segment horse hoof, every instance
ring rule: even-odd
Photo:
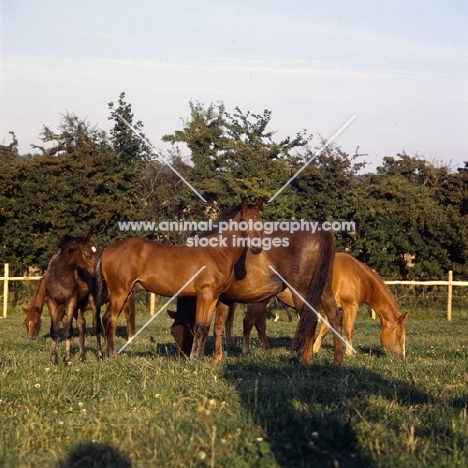
[[[213,367],[219,364],[221,360],[221,358],[219,357],[214,357],[211,362],[211,366],[213,366]]]
[[[54,365],[58,365],[58,359],[57,355],[52,355],[50,359],[51,364]]]

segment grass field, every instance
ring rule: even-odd
[[[268,332],[273,350],[270,355],[263,353],[255,337],[250,357],[240,357],[240,338],[226,353],[222,364],[214,369],[206,362],[175,361],[169,319],[164,311],[114,362],[96,362],[94,337],[88,337],[88,360],[81,364],[75,354],[71,366],[50,366],[49,315],[44,312],[44,329],[37,341],[28,341],[23,324],[23,315],[19,307],[9,310],[9,318],[0,320],[0,465],[7,467],[289,467],[468,467],[468,309],[457,310],[451,323],[444,321],[444,311],[411,311],[407,334],[407,359],[403,361],[386,356],[379,344],[379,321],[371,320],[363,308],[358,317],[355,334],[356,357],[346,359],[342,366],[334,366],[330,336],[310,367],[300,366],[299,357],[289,351],[296,323],[268,321]],[[126,332],[123,319],[119,331],[118,346],[124,345]],[[243,313],[238,311],[235,334],[240,337]],[[140,309],[137,322],[140,327],[150,317]],[[206,351],[210,356],[213,344],[210,338]],[[72,348],[77,353],[77,339]]]

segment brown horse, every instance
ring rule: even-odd
[[[140,286],[149,291],[162,296],[172,296],[177,293],[181,296],[197,296],[197,305],[194,332],[194,345],[191,351],[191,358],[202,359],[204,354],[204,346],[211,322],[213,312],[220,294],[229,287],[233,279],[233,267],[249,244],[249,251],[255,254],[261,252],[263,230],[261,217],[259,211],[264,203],[260,197],[253,207],[245,199],[241,206],[232,211],[229,221],[223,221],[225,231],[221,233],[221,221],[219,221],[219,229],[202,237],[191,240],[199,242],[198,246],[181,245],[177,246],[164,244],[137,237],[127,238],[116,242],[104,250],[96,265],[98,305],[102,303],[103,298],[108,294],[109,306],[103,318],[106,340],[106,357],[116,358],[115,336],[118,317],[132,293],[135,286]]]
[[[66,342],[66,349],[64,357],[64,363],[70,362],[70,346],[73,335],[72,320],[76,317],[80,338],[80,356],[84,361],[85,357],[84,336],[85,338],[86,325],[83,313],[90,300],[89,287],[83,278],[92,279],[97,248],[92,240],[92,235],[88,233],[88,237],[74,237],[67,235],[61,236],[58,243],[59,252],[52,257],[46,273],[37,286],[30,307],[26,312],[25,324],[30,337],[37,336],[40,329],[42,306],[47,303],[51,318],[50,336],[52,341],[51,350],[51,364],[58,364],[57,343],[61,321],[64,326],[64,334]],[[100,351],[100,326],[99,309],[93,310],[93,321],[98,342],[98,355]]]
[[[46,301],[45,284],[46,272],[40,279],[35,289],[28,308],[22,308],[26,315],[24,322],[29,340],[35,340],[42,329],[42,313],[44,305]]]
[[[78,285],[78,302],[77,307],[74,312],[74,317],[78,325],[79,339],[80,359],[84,361],[86,358],[85,338],[86,334],[86,320],[83,313],[88,310],[92,310],[93,318],[93,328],[96,336],[97,344],[97,356],[98,360],[102,359],[102,347],[101,342],[102,326],[100,316],[100,308],[97,307],[93,296],[88,285],[92,281],[92,277],[89,273],[77,268],[74,272],[75,279]],[[37,338],[42,328],[42,316],[43,308],[47,300],[45,286],[48,273],[46,271],[36,286],[33,296],[30,302],[29,308],[22,308],[26,315],[24,323],[25,323],[28,338],[34,340]],[[55,261],[56,254],[50,261]]]
[[[293,287],[298,294],[294,294],[293,301],[297,310],[302,310],[300,322],[293,343],[293,350],[302,351],[302,363],[311,363],[313,352],[312,346],[317,322],[317,317],[307,304],[317,310],[321,302],[325,310],[329,321],[335,330],[341,333],[342,323],[341,314],[336,305],[331,286],[334,252],[334,243],[332,234],[324,230],[313,234],[302,231],[292,232],[277,229],[264,235],[267,240],[282,239],[282,245],[263,251],[260,255],[254,256],[247,252],[235,266],[235,279],[227,291],[221,295],[214,328],[215,340],[215,364],[222,358],[222,337],[229,311],[233,306],[233,302],[249,303],[262,301],[267,302],[286,287],[284,280]],[[178,313],[170,315],[176,319],[171,329],[179,351],[189,355],[193,339],[193,331],[192,327],[194,314],[192,306],[182,299],[178,303]],[[335,362],[340,363],[343,359],[342,341],[335,334]],[[278,276],[270,267],[279,273],[283,279]]]
[[[354,325],[358,308],[365,303],[375,310],[381,320],[381,342],[387,351],[400,357],[405,358],[405,342],[407,313],[401,315],[390,290],[377,273],[362,263],[345,253],[335,253],[332,288],[338,307],[344,311],[345,333],[347,341],[346,352],[349,356],[353,354],[352,345],[354,334]],[[249,343],[251,328],[255,326],[264,349],[269,350],[269,345],[266,335],[267,302],[251,305],[244,320],[243,339],[243,353],[247,354],[249,350]],[[322,321],[320,332],[314,344],[313,351],[319,352],[323,339],[329,331],[328,325]],[[286,305],[294,308],[292,293],[287,289],[276,296]]]

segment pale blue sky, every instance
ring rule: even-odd
[[[262,113],[265,108],[273,111],[271,130],[278,130],[278,138],[305,129],[316,136],[330,137],[353,115],[358,116],[336,140],[343,150],[352,154],[358,145],[373,169],[385,156],[403,152],[459,166],[468,159],[468,5],[466,1],[327,1],[222,1],[218,0],[166,1],[24,1],[4,0],[1,5],[0,139],[9,144],[8,130],[16,131],[22,153],[30,152],[30,144],[36,144],[43,124],[56,128],[62,113],[71,112],[104,129],[109,128],[107,103],[116,99],[124,90],[137,118],[143,120],[145,133],[156,148],[164,148],[161,136],[181,128],[181,119],[189,117],[189,100],[208,104],[222,100],[230,113],[237,105],[243,112]]]

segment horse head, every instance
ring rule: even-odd
[[[37,338],[42,328],[41,310],[35,306],[30,309],[22,308],[26,315],[24,322],[27,331],[27,335],[29,339],[34,340]]]
[[[250,250],[253,254],[257,254],[261,252],[263,248],[263,222],[260,211],[263,205],[263,198],[259,197],[254,205],[250,206],[246,198],[243,200],[239,214],[239,227],[244,237],[248,238],[248,246],[250,246]]]
[[[381,343],[386,349],[388,353],[396,355],[401,358],[405,358],[406,323],[409,314],[405,313],[393,322],[386,322],[382,323],[382,330],[380,335]]]
[[[92,275],[94,274],[94,270],[97,254],[97,248],[92,239],[93,235],[90,233],[85,237],[73,237],[67,234],[61,236],[58,242],[58,248],[69,256],[71,261],[78,266]]]

